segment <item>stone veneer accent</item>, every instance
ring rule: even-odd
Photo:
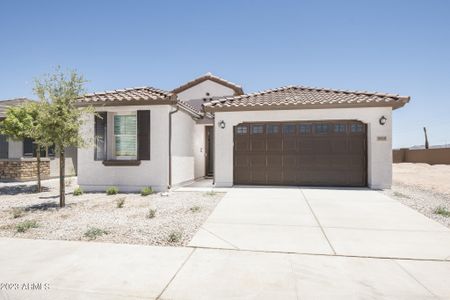
[[[0,180],[16,180],[18,181],[33,180],[37,178],[37,162],[35,158],[31,158],[27,159],[0,159]],[[41,161],[41,179],[48,178],[50,175],[50,160],[47,158],[43,158]]]

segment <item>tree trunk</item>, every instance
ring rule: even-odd
[[[37,147],[36,160],[37,158],[37,191],[38,193],[42,191],[41,182],[41,165],[40,152],[41,150],[39,144]]]
[[[60,207],[65,207],[65,157],[64,148],[63,148],[59,151],[60,153],[59,157],[60,161],[60,170],[59,168],[60,174]]]

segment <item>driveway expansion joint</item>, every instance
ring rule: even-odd
[[[322,233],[324,236],[329,246],[335,255],[337,254],[329,239],[326,234],[324,229],[315,213],[310,204],[306,196],[301,188],[299,188],[300,192],[309,208],[312,214],[320,228]]]
[[[190,253],[177,270],[164,287],[162,291],[160,293],[155,299],[156,300],[160,300],[162,296],[172,282],[188,261],[192,256],[196,250],[194,247]]]

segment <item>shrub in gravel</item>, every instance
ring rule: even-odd
[[[16,225],[16,228],[17,232],[23,233],[27,231],[28,229],[32,228],[36,228],[38,227],[38,223],[34,220],[28,220],[23,222],[22,222]]]
[[[82,188],[80,187],[78,187],[74,189],[73,195],[75,196],[79,196],[83,194],[84,192]]]
[[[198,212],[202,209],[201,208],[200,206],[194,206],[190,208],[190,211],[194,213]]]
[[[94,228],[90,228],[84,233],[84,237],[88,238],[89,240],[93,240],[100,236],[108,234],[109,232],[105,230],[99,228],[93,227]]]
[[[396,191],[394,191],[393,195],[396,197],[400,198],[404,198],[409,199],[410,197],[400,192]]]
[[[120,199],[119,197],[116,201],[116,204],[117,208],[123,208],[123,207],[125,203],[126,197],[122,197]]]
[[[434,211],[435,214],[441,215],[445,217],[450,217],[450,211],[446,208],[442,206],[437,207]]]
[[[153,194],[153,191],[151,187],[146,187],[142,189],[141,192],[141,196],[147,196]]]
[[[215,196],[216,194],[216,192],[215,192],[211,190],[211,191],[206,192],[205,195],[208,196]]]
[[[109,187],[106,190],[106,194],[109,195],[115,195],[119,193],[119,189],[117,187],[113,186]]]
[[[168,241],[170,243],[176,243],[180,242],[182,237],[182,233],[178,231],[173,231],[169,234]]]
[[[156,209],[149,209],[147,216],[147,218],[150,218],[151,219],[155,217],[156,215]]]
[[[25,213],[23,209],[19,208],[13,208],[12,211],[12,215],[14,219],[22,217],[24,214]]]

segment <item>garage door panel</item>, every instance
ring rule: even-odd
[[[235,183],[250,184],[265,184],[335,186],[365,186],[367,180],[366,143],[366,126],[362,123],[355,121],[347,121],[321,121],[251,124],[238,125],[248,129],[248,134],[242,133],[245,129],[241,129],[241,134],[235,133]]]

